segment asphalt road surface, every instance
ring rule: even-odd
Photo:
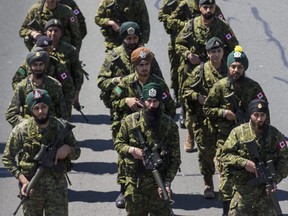
[[[85,69],[90,73],[90,80],[85,82],[80,95],[80,101],[85,107],[83,111],[89,120],[87,124],[78,112],[74,110],[72,122],[77,126],[74,130],[75,135],[81,146],[82,155],[69,175],[73,185],[69,187],[69,216],[96,216],[125,215],[125,210],[115,208],[114,200],[118,195],[119,187],[116,183],[116,163],[117,155],[113,148],[111,137],[109,113],[99,99],[99,90],[96,85],[97,75],[105,57],[103,39],[98,27],[94,22],[94,17],[100,1],[83,0],[77,2],[85,15],[88,29],[88,34],[84,40],[81,52],[81,59],[86,65]],[[269,1],[257,0],[250,1],[246,0],[218,0],[217,2],[234,31],[249,59],[249,68],[246,75],[260,82],[270,103],[271,123],[287,135],[287,117],[288,113],[287,90],[288,79],[287,74],[288,65],[287,50],[288,39],[287,34],[287,14],[288,4],[286,0]],[[1,88],[0,119],[1,124],[0,135],[0,155],[2,155],[4,147],[12,127],[5,121],[5,113],[12,96],[11,78],[28,53],[22,39],[18,36],[18,32],[29,8],[35,1],[30,0],[20,1],[11,1],[1,0],[0,17],[0,60],[1,64],[0,83]],[[178,215],[212,216],[222,215],[221,203],[217,199],[207,200],[203,198],[203,181],[199,171],[197,159],[197,152],[187,153],[183,152],[183,143],[186,133],[185,129],[180,129],[182,158],[181,171],[177,175],[172,185],[175,195],[174,213]],[[147,45],[155,54],[167,82],[169,83],[169,65],[167,53],[167,45],[169,38],[166,34],[161,23],[157,19],[157,14],[162,0],[145,0],[150,14],[151,32],[150,40]],[[19,201],[16,196],[18,192],[17,180],[9,174],[0,162],[0,216],[12,215]],[[283,213],[288,213],[288,183],[286,178],[278,186],[278,196]],[[216,173],[214,177],[216,191],[218,191],[218,176]],[[17,215],[22,215],[21,209]]]

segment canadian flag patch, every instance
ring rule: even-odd
[[[167,98],[169,95],[169,93],[167,92],[163,92],[162,97],[163,100]]]
[[[286,147],[287,145],[285,140],[281,141],[281,142],[277,144],[278,149],[282,149]]]
[[[72,23],[76,21],[75,17],[73,16],[71,17],[70,18],[70,22]]]
[[[261,92],[257,94],[256,97],[258,99],[260,99],[264,97],[264,93],[262,92]]]
[[[76,9],[73,11],[75,15],[78,15],[80,13],[79,9]]]
[[[68,76],[66,72],[63,72],[60,76],[60,80],[61,82],[67,78]]]

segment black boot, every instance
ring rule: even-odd
[[[121,187],[119,196],[116,198],[115,203],[117,208],[119,208],[124,209],[125,207],[125,199],[124,195],[125,189],[124,184],[121,184]]]
[[[230,203],[232,201],[223,201],[223,215],[221,216],[228,216],[229,209]]]
[[[180,128],[184,128],[185,130],[186,126],[185,124],[186,118],[186,109],[184,105],[181,106],[181,111],[179,120]]]

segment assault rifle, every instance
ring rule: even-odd
[[[40,24],[39,22],[41,18],[41,14],[43,11],[44,5],[46,1],[47,0],[42,0],[41,5],[39,9],[36,13],[35,17],[32,21],[28,23],[28,26],[37,31],[41,32],[42,34],[44,33],[44,29]]]
[[[61,132],[56,141],[51,147],[45,146],[47,145],[42,144],[40,149],[39,151],[34,158],[34,160],[38,162],[39,166],[36,172],[29,183],[25,191],[25,193],[28,195],[26,196],[21,195],[21,188],[20,190],[20,194],[19,196],[21,200],[13,215],[16,215],[18,211],[21,206],[29,197],[29,195],[31,191],[38,183],[46,169],[51,169],[56,172],[60,173],[64,171],[64,167],[60,164],[55,165],[55,158],[58,148],[59,145],[63,142],[65,134],[69,131],[71,131],[75,126],[67,122],[64,128]],[[71,184],[67,175],[66,173],[65,175],[69,182],[69,184]]]
[[[146,141],[145,141],[139,126],[137,126],[131,130],[134,135],[138,138],[143,149],[143,163],[145,167],[146,170],[151,170],[154,178],[158,186],[161,190],[163,194],[163,199],[166,206],[169,207],[170,211],[170,216],[174,216],[174,213],[171,207],[171,206],[174,202],[174,201],[170,199],[166,190],[162,179],[160,174],[158,170],[158,166],[162,164],[163,162],[159,154],[158,150],[156,146],[152,148],[152,152],[147,146],[147,145]]]
[[[89,121],[82,111],[82,109],[85,107],[79,104],[81,103],[77,102],[79,103],[74,103],[73,106],[79,113],[80,111],[80,113],[86,121],[88,124]]]
[[[243,109],[239,104],[240,100],[235,94],[234,92],[233,92],[229,94],[224,96],[224,98],[228,100],[228,101],[234,109],[233,112],[235,113],[236,117],[236,123],[239,125],[248,122],[249,120],[248,116],[245,113]]]
[[[259,176],[252,179],[247,182],[248,185],[253,186],[264,184],[266,185],[266,189],[272,201],[275,210],[277,214],[277,216],[282,216],[282,211],[276,196],[276,192],[272,192],[272,189],[274,189],[275,182],[274,177],[275,179],[275,168],[272,160],[270,160],[265,163],[265,162],[261,160],[259,153],[254,139],[247,144],[247,147],[249,151],[254,157],[255,162],[257,170]]]
[[[114,0],[111,4],[107,5],[107,10],[110,10],[111,12],[111,19],[113,19],[119,26],[124,22],[127,20],[123,19],[123,14],[120,13],[120,8],[118,3],[117,0]],[[105,31],[110,35],[115,34],[115,33],[111,26],[105,26],[107,27],[103,27],[104,32]],[[117,34],[119,34],[118,32]]]
[[[138,82],[138,80],[134,80],[136,81],[132,81],[130,84],[131,87],[135,90],[139,97],[140,101],[143,101],[143,94]]]
[[[192,89],[195,89],[202,81],[203,79],[204,81],[204,62],[201,62],[199,70],[199,79],[194,84],[190,85],[191,90]],[[205,89],[206,95],[207,93]]]

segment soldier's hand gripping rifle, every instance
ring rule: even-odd
[[[41,14],[43,11],[44,5],[46,1],[47,0],[42,0],[41,5],[39,9],[36,13],[35,17],[34,18],[31,22],[28,23],[28,26],[37,31],[42,33],[43,34],[44,34],[44,30],[45,31],[43,27],[41,26],[39,22],[40,22],[41,18]]]
[[[277,214],[277,216],[282,216],[282,211],[276,196],[276,192],[272,191],[275,187],[276,183],[274,179],[275,177],[275,168],[272,160],[270,160],[265,163],[265,162],[261,160],[259,152],[258,152],[255,140],[253,140],[246,144],[249,151],[254,157],[255,162],[258,174],[258,177],[256,177],[248,181],[247,184],[251,186],[255,186],[263,184],[264,185],[265,183],[266,189],[272,201],[275,210]]]
[[[159,154],[157,147],[152,148],[152,152],[147,146],[147,145],[146,141],[145,141],[139,126],[137,126],[131,130],[134,135],[138,138],[143,149],[143,163],[145,167],[146,170],[151,170],[154,178],[158,186],[161,190],[163,194],[163,199],[166,206],[169,207],[170,211],[170,216],[174,216],[174,213],[171,206],[174,202],[174,201],[170,199],[165,187],[162,179],[157,167],[163,163],[163,162]]]
[[[43,175],[45,169],[53,169],[53,171],[60,173],[64,171],[64,167],[60,164],[55,165],[55,158],[58,148],[63,141],[65,136],[67,132],[72,130],[75,126],[67,122],[65,126],[59,135],[55,143],[53,143],[53,146],[49,147],[45,145],[41,144],[41,148],[37,154],[34,158],[34,160],[38,162],[39,166],[36,172],[27,186],[24,192],[28,195],[26,196],[20,195],[21,200],[13,215],[16,215],[19,209],[24,202],[28,199],[32,189],[36,186]],[[67,174],[65,174],[67,179],[68,178]],[[20,192],[21,194],[21,189]]]
[[[249,119],[248,115],[245,114],[245,112],[239,103],[241,102],[235,94],[234,92],[233,92],[229,94],[224,96],[225,100],[226,98],[229,103],[230,103],[234,110],[231,111],[235,112],[236,118],[236,123],[239,125],[245,123],[249,121]]]

